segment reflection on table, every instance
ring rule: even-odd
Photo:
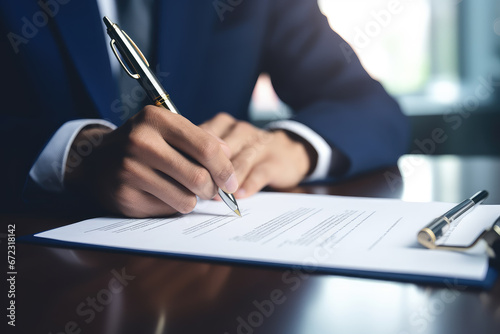
[[[176,259],[171,257],[149,257],[124,253],[50,247],[18,243],[17,248],[16,317],[18,333],[262,333],[441,333],[500,333],[500,281],[489,291],[480,291],[458,285],[452,279],[436,286],[330,275],[293,268],[283,269]],[[410,156],[404,156],[399,163],[401,173],[393,166],[332,185],[301,186],[289,191],[355,196],[400,198],[419,201],[434,200],[459,201],[482,188],[490,191],[489,203],[499,203],[499,159]],[[37,232],[76,221],[83,217],[41,217],[34,215],[1,216],[4,224],[16,224],[18,235]]]

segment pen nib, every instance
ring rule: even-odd
[[[230,194],[225,192],[221,189],[219,187],[218,193],[221,198],[226,205],[234,212],[239,216],[242,217],[242,216],[235,198],[233,194]]]

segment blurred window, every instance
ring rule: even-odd
[[[496,0],[318,0],[319,6],[332,28],[351,45],[365,68],[372,77],[380,81],[389,93],[397,98],[407,114],[444,113],[471,97],[475,90],[494,91],[488,87],[482,87],[494,77],[500,82],[500,64],[498,60],[500,47],[500,2]],[[276,96],[267,76],[263,75],[258,81],[251,105],[251,110],[257,119],[284,117],[290,114]],[[487,104],[494,96],[490,96],[480,103]]]

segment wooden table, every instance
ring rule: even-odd
[[[489,292],[458,285],[452,281],[436,286],[310,273],[300,270],[271,269],[257,266],[230,265],[165,258],[140,256],[121,253],[50,247],[17,243],[16,248],[16,265],[17,273],[15,285],[16,327],[14,333],[121,333],[325,333],[500,333],[500,279]],[[399,160],[399,166],[376,171],[339,184],[331,185],[299,186],[291,191],[340,195],[397,198],[420,201],[436,200],[460,201],[482,187],[490,191],[489,203],[500,204],[500,160],[491,158],[473,158],[406,156]],[[0,216],[5,234],[8,224],[15,224],[17,236],[37,232],[76,221],[82,217],[40,217],[29,215],[4,215]],[[4,311],[8,307],[6,293],[2,291]],[[4,234],[1,240],[4,247],[6,242]]]

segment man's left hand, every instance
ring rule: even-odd
[[[293,187],[303,180],[315,166],[317,158],[317,154],[310,144],[293,134],[283,130],[266,131],[258,128],[247,122],[237,120],[225,113],[220,113],[213,118],[199,126],[208,132],[224,141],[230,147],[230,159],[233,164],[240,187],[235,194],[236,199],[250,196],[266,186],[278,189],[283,189]]]

